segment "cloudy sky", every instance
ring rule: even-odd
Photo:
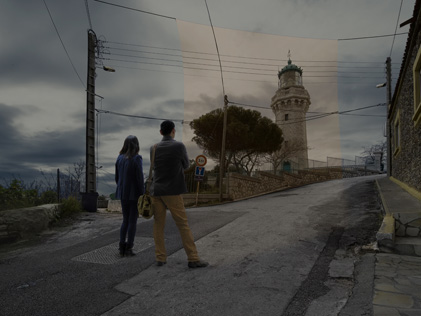
[[[197,116],[223,104],[220,76],[213,66],[216,52],[205,2],[196,0],[110,0],[103,2],[92,0],[3,0],[0,5],[0,82],[0,134],[1,138],[0,181],[18,176],[28,181],[40,177],[40,171],[55,172],[57,168],[64,170],[85,157],[86,78],[87,62],[87,30],[92,28],[103,45],[101,63],[116,69],[114,73],[104,72],[98,64],[96,83],[96,108],[120,114],[153,118],[149,119],[101,113],[97,119],[98,146],[98,192],[106,194],[113,192],[114,163],[126,135],[133,134],[139,137],[146,172],[149,166],[148,147],[160,140],[159,125],[161,119],[176,119],[177,139],[185,142],[193,159],[198,152],[190,142],[184,119],[188,120],[192,106],[197,110]],[[235,102],[269,108],[271,97],[276,93],[278,69],[286,65],[288,49],[294,63],[303,68],[304,85],[313,97],[309,112],[327,112],[325,100],[337,100],[332,106],[343,111],[380,104],[386,102],[386,89],[376,89],[376,84],[385,82],[385,60],[390,55],[392,59],[392,83],[396,82],[407,37],[403,35],[383,37],[377,36],[408,32],[408,26],[400,28],[396,26],[412,17],[414,0],[352,0],[298,0],[292,1],[270,0],[207,0],[221,54],[231,56],[245,76],[224,70],[225,92]],[[309,121],[309,158],[320,160],[331,155],[353,160],[363,149],[383,140],[383,130],[386,108],[379,105],[371,109]],[[315,43],[325,43],[330,49],[315,49]],[[340,149],[333,150],[328,145],[340,140]],[[338,125],[336,133],[325,128],[333,123]],[[274,120],[271,110],[260,109],[264,114]],[[194,72],[193,67],[208,69]],[[324,144],[315,143],[315,139],[324,140]],[[266,75],[255,75],[259,71]]]

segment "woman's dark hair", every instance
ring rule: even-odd
[[[123,148],[121,149],[120,154],[124,155],[128,158],[132,158],[133,157],[139,153],[139,142],[136,136],[130,135],[128,136],[127,136],[124,142]]]

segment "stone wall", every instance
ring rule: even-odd
[[[229,196],[231,200],[236,200],[274,191],[287,186],[284,181],[283,176],[279,176],[266,172],[258,172],[256,177],[251,177],[238,174],[234,173],[229,173],[228,176]]]
[[[412,39],[414,45],[408,47],[406,53],[407,54],[402,74],[400,78],[400,85],[396,87],[396,90],[393,101],[393,106],[390,112],[389,125],[393,133],[394,121],[399,115],[400,135],[400,150],[396,152],[392,144],[391,153],[387,153],[391,156],[391,176],[397,179],[420,192],[421,192],[421,126],[414,126],[413,115],[414,117],[414,97],[413,74],[412,69],[419,49],[421,44],[420,19],[418,19],[416,23],[414,35]]]
[[[39,233],[48,228],[50,224],[58,218],[59,214],[59,204],[48,204],[35,207],[25,208],[12,210],[8,210],[0,212],[0,244],[13,241]]]
[[[395,220],[395,235],[401,237],[421,237],[421,212],[413,212],[409,213],[394,213],[393,216]]]
[[[341,179],[345,177],[354,177],[366,175],[378,174],[381,172],[366,169],[350,170],[344,170],[341,168],[320,168],[322,169],[304,170],[300,171],[297,173],[292,173],[284,172],[280,175],[276,175],[266,172],[257,172],[255,178],[234,173],[229,173],[229,195],[230,199],[235,200],[249,197],[261,194],[268,193],[287,188],[297,187],[309,184],[337,179]]]

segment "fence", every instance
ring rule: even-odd
[[[56,190],[58,197],[59,200],[68,198],[68,197],[72,196],[78,199],[80,199],[81,186],[81,182],[69,175],[63,173],[62,174],[58,168],[57,171],[57,182],[55,190]]]
[[[219,175],[218,173],[208,172],[210,173],[205,173],[203,180],[199,182],[199,193],[206,194],[218,193],[219,191]],[[197,191],[198,185],[198,181],[195,180],[195,178],[194,174],[185,174],[185,180],[187,188],[188,193],[196,193]]]

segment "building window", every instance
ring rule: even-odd
[[[285,121],[288,121],[289,117],[289,114],[285,114]]]
[[[419,126],[421,122],[421,47],[418,51],[416,59],[413,66],[414,96],[414,114],[412,120],[413,118],[414,124],[415,126]]]
[[[399,110],[394,121],[394,123],[392,137],[393,151],[394,155],[396,155],[400,152],[401,146],[401,142],[400,123],[400,119]]]

